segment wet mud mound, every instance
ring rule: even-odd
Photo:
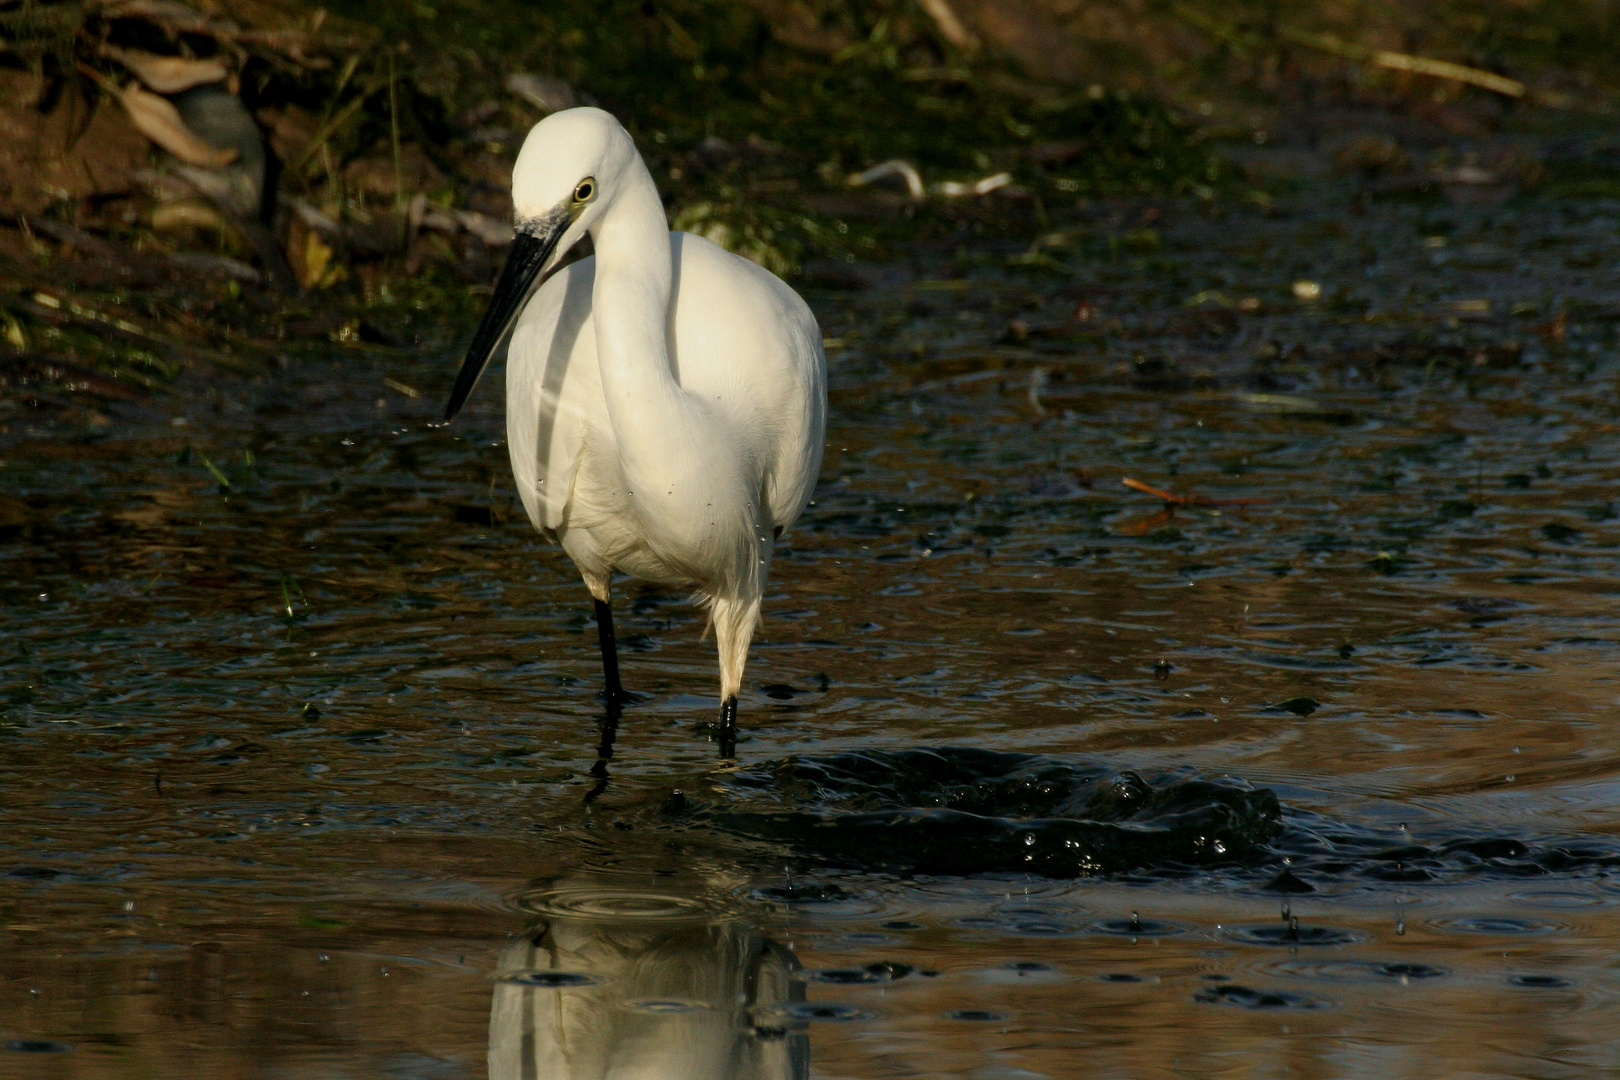
[[[799,854],[831,864],[897,872],[955,875],[1018,871],[1060,878],[1154,867],[1207,865],[1239,858],[1278,836],[1284,828],[1277,796],[1235,780],[1175,779],[1153,786],[1137,774],[1031,755],[959,748],[862,752],[784,759],[731,773],[720,782],[727,801],[704,815],[716,826],[736,834],[786,844]]]
[[[871,871],[956,876],[1017,871],[1055,878],[1126,873],[1159,877],[1217,874],[1230,885],[1279,894],[1306,894],[1375,882],[1413,884],[1543,877],[1605,877],[1620,872],[1620,847],[1604,837],[1512,837],[1466,825],[1421,839],[1401,829],[1337,820],[1281,804],[1273,791],[1236,779],[1171,774],[1148,778],[1098,762],[966,748],[929,748],[792,757],[710,776],[707,785],[719,798],[706,802],[677,793],[664,801],[661,816],[780,846],[810,863]]]

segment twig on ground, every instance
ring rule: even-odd
[[[1229,507],[1240,508],[1255,505],[1263,505],[1265,500],[1246,499],[1230,500],[1217,500],[1198,494],[1181,495],[1132,478],[1126,477],[1121,480],[1123,485],[1140,492],[1160,498],[1170,508],[1181,506],[1186,507],[1212,508]]]

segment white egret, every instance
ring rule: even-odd
[[[803,299],[770,272],[693,234],[670,233],[660,195],[630,136],[611,115],[593,107],[555,112],[530,130],[513,169],[515,241],[451,393],[444,419],[452,420],[508,330],[507,397],[508,446],[518,492],[533,525],[570,555],[594,599],[609,709],[623,701],[609,599],[613,572],[691,590],[708,611],[719,654],[722,751],[733,752],[738,695],[775,541],[798,516],[810,498],[820,467],[826,412],[825,361],[818,325]],[[589,233],[595,254],[555,271],[564,254]]]

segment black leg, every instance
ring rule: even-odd
[[[737,700],[734,695],[723,700],[719,724],[720,756],[724,758],[734,757],[737,731]]]
[[[615,709],[626,701],[620,677],[610,601],[593,600],[605,679],[604,698],[610,709]]]

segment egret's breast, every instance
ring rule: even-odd
[[[514,479],[530,520],[538,529],[555,531],[566,524],[569,498],[591,428],[599,429],[595,442],[610,441],[590,317],[594,261],[586,258],[559,271],[531,299],[513,332],[507,355],[507,429]]]

